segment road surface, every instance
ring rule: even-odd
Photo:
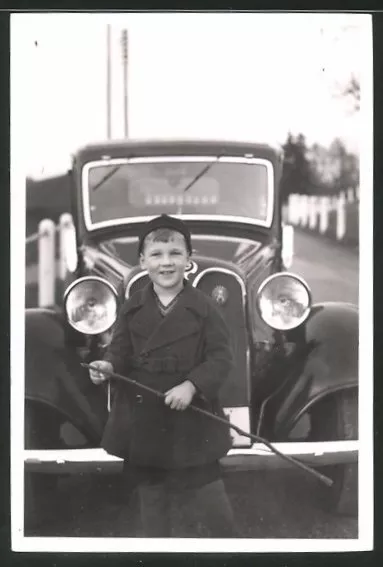
[[[245,537],[260,538],[357,538],[357,518],[335,517],[320,510],[315,500],[317,481],[297,470],[284,471],[262,472],[255,474],[246,473],[227,479],[227,486],[240,532]],[[141,535],[136,519],[137,503],[135,498],[128,498],[118,480],[111,478],[98,478],[85,475],[80,478],[67,478],[60,481],[65,504],[57,508],[56,521],[30,534],[42,536],[113,537],[132,537]],[[295,233],[295,248],[296,258],[291,270],[304,277],[311,287],[315,301],[337,300],[358,303],[358,257],[356,253],[324,240],[306,234]]]
[[[357,253],[329,240],[300,232],[295,232],[295,258],[291,269],[304,278],[312,289],[314,301],[344,301],[358,304],[358,269],[359,259]]]

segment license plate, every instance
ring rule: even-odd
[[[228,407],[224,408],[224,413],[229,419],[230,423],[238,427],[244,431],[250,433],[250,414],[249,407],[234,407],[232,408]],[[250,438],[240,434],[236,431],[230,428],[230,434],[232,438],[232,442],[234,447],[239,446],[243,447],[252,445],[252,441]]]

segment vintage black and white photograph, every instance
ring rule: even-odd
[[[346,13],[20,13],[11,15],[11,318],[11,446],[12,548],[17,551],[121,551],[244,552],[369,550],[373,548],[372,313],[372,25],[369,15]]]

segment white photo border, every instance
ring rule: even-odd
[[[24,445],[24,395],[24,361],[20,353],[24,352],[25,258],[25,212],[26,158],[28,150],[25,133],[28,126],[28,107],[25,98],[29,81],[34,81],[30,71],[23,63],[23,53],[27,47],[22,38],[23,26],[28,19],[37,15],[11,14],[11,266],[11,518],[12,550],[27,552],[154,552],[225,552],[234,553],[323,552],[372,550],[373,546],[373,415],[372,409],[373,389],[373,302],[372,290],[373,270],[373,154],[373,118],[372,17],[368,15],[360,15],[371,38],[371,43],[365,46],[361,102],[362,124],[360,161],[360,228],[360,259],[359,278],[360,300],[360,340],[359,375],[363,376],[359,396],[360,430],[359,487],[359,533],[357,539],[245,539],[231,540],[175,539],[167,540],[149,539],[129,538],[24,537],[24,469],[22,449]],[[98,14],[99,17],[118,18],[120,14]]]

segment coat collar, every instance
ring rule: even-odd
[[[126,307],[125,312],[131,314],[130,327],[133,332],[146,339],[146,341],[143,351],[146,352],[157,349],[175,342],[182,338],[199,332],[200,326],[198,319],[206,317],[207,313],[207,304],[199,291],[194,288],[185,280],[184,289],[172,311],[163,318],[160,314],[155,299],[152,284],[151,282],[140,291],[135,294],[130,298]],[[190,316],[191,311],[198,317]]]
[[[184,280],[184,289],[178,301],[177,306],[182,303],[183,307],[190,309],[198,315],[202,317],[206,316],[207,310],[206,302],[202,298],[199,291],[194,288],[187,280]],[[126,306],[125,312],[128,313],[135,311],[149,304],[153,298],[153,285],[151,281],[142,289],[134,294],[130,297]]]

